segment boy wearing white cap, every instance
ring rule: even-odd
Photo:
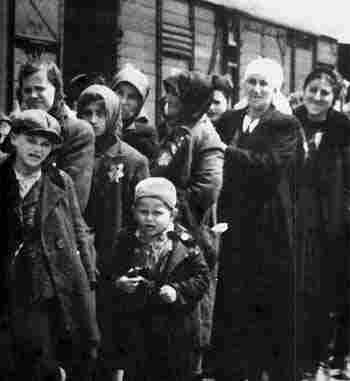
[[[152,177],[139,182],[135,190],[134,215],[138,228],[121,233],[114,249],[114,258],[111,268],[112,283],[115,290],[113,302],[115,309],[111,320],[120,322],[114,328],[114,333],[111,340],[114,344],[109,353],[112,368],[124,369],[128,380],[136,381],[145,379],[145,375],[154,381],[182,381],[189,380],[193,371],[193,351],[199,340],[199,302],[208,287],[208,268],[201,252],[191,236],[181,227],[174,224],[177,198],[175,186],[168,179]]]

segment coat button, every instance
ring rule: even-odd
[[[58,249],[63,249],[65,247],[64,242],[65,241],[61,238],[58,238],[56,241],[56,245]]]

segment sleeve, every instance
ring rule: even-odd
[[[93,171],[94,161],[95,137],[91,126],[87,123],[81,120],[77,120],[67,125],[67,134],[64,143],[57,153],[57,162],[58,168],[63,170],[70,175],[74,183],[81,210],[83,213],[86,208],[90,192]]]
[[[84,220],[81,213],[76,193],[74,185],[71,178],[69,176],[65,175],[69,197],[69,205],[72,217],[72,221],[75,234],[77,242],[78,249],[80,253],[80,258],[87,275],[90,285],[90,286],[94,286],[96,282],[96,252],[93,243],[93,237],[89,230],[89,229]]]
[[[223,172],[224,154],[225,146],[216,132],[213,128],[212,133],[204,130],[202,136],[195,138],[193,145],[192,161],[191,174],[186,192],[188,201],[200,206],[202,210],[206,210],[217,201],[222,186]]]
[[[188,249],[190,252],[186,262],[186,272],[187,276],[178,281],[173,281],[168,284],[173,287],[177,293],[177,298],[175,303],[175,307],[181,307],[194,304],[201,300],[201,299],[209,287],[209,269],[201,251],[198,247]]]
[[[148,124],[144,125],[143,123],[136,123],[136,134],[134,142],[128,142],[133,146],[150,160],[153,160],[157,158],[159,153],[159,144],[158,135],[156,129]]]
[[[247,182],[252,179],[262,179],[262,183],[271,183],[275,184],[278,180],[282,170],[290,163],[296,160],[298,142],[300,138],[300,125],[297,119],[293,117],[280,121],[276,119],[270,127],[269,132],[254,141],[251,145],[244,148],[233,146],[229,146],[226,151],[226,155],[225,160],[234,163],[246,174]]]

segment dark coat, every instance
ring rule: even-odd
[[[222,174],[224,151],[225,147],[215,130],[207,116],[205,115],[190,127],[181,127],[175,135],[171,132],[169,137],[165,136],[163,140],[159,158],[151,169],[152,176],[164,176],[173,182],[177,189],[179,198],[178,205],[180,213],[180,220],[181,224],[187,227],[192,227],[193,223],[200,224],[205,213],[209,209],[216,203],[221,189],[222,181]],[[174,141],[178,146],[176,153],[168,162],[164,162],[162,155],[168,144]]]
[[[139,117],[129,126],[123,129],[122,139],[124,141],[144,155],[151,161],[158,157],[159,150],[159,144],[157,130],[146,121],[148,120],[144,117]]]
[[[123,228],[133,225],[132,206],[134,198],[134,189],[137,183],[143,179],[149,176],[148,162],[147,158],[123,141],[119,140],[111,146],[101,155],[96,157],[92,189],[85,215],[88,225],[92,228],[95,235],[95,245],[98,255],[98,266],[102,272],[104,268],[105,256],[111,252],[111,248],[119,231]],[[118,178],[117,171],[118,166],[123,166],[121,173],[122,177]],[[117,176],[113,179],[113,173]]]
[[[233,376],[232,371],[238,371],[240,377],[247,377],[247,362],[250,370],[259,364],[265,367],[272,362],[278,364],[283,372],[289,370],[292,363],[291,358],[283,356],[294,347],[291,341],[291,321],[293,302],[293,254],[292,249],[293,205],[288,170],[295,162],[300,125],[295,117],[284,115],[271,107],[264,115],[255,129],[249,136],[242,133],[242,122],[247,109],[224,113],[222,120],[226,122],[221,129],[223,140],[229,144],[225,154],[223,187],[219,202],[219,213],[222,221],[229,223],[229,230],[224,234],[219,262],[219,272],[216,305],[214,315],[214,344],[219,359],[236,358],[236,363],[221,363],[220,367]]]
[[[303,361],[307,360],[313,362],[320,361],[320,356],[324,356],[328,344],[332,339],[328,333],[337,326],[336,352],[344,352],[347,348],[340,348],[349,341],[348,322],[344,325],[344,317],[348,316],[349,290],[348,285],[350,268],[349,264],[350,182],[350,122],[345,115],[332,109],[328,112],[326,120],[322,122],[313,122],[308,119],[305,106],[300,106],[295,112],[303,126],[308,146],[307,158],[304,166],[298,175],[296,213],[297,211],[297,288],[300,306],[298,317],[301,324],[298,328],[300,343],[298,351]],[[323,135],[321,141],[316,148],[313,143],[315,134]],[[329,319],[332,314],[336,319]]]
[[[82,120],[70,115],[66,115],[63,119],[62,128],[63,143],[56,153],[56,162],[58,167],[68,173],[71,177],[74,183],[80,207],[82,212],[85,210],[89,197],[92,178],[94,161],[95,137],[94,133],[90,124]]]
[[[90,244],[87,232],[87,227],[81,215],[79,206],[73,183],[70,177],[62,171],[49,167],[43,174],[43,184],[41,202],[40,234],[44,255],[46,256],[56,289],[63,323],[68,332],[75,337],[78,333],[82,342],[90,343],[99,341],[99,333],[96,322],[94,311],[91,311],[89,298],[90,292],[89,281],[94,281],[94,272],[90,254]],[[1,265],[2,279],[3,301],[9,301],[8,293],[10,289],[9,278],[9,267],[15,251],[22,240],[22,226],[19,218],[17,205],[19,196],[17,184],[12,167],[12,161],[11,156],[0,165],[0,216],[7,222],[0,240],[2,267]],[[6,305],[1,309],[6,311]]]
[[[208,288],[209,280],[208,268],[201,252],[189,235],[181,228],[176,228],[175,232],[171,235],[174,246],[169,256],[164,269],[145,276],[149,281],[148,285],[142,286],[132,295],[126,295],[115,289],[112,304],[114,310],[113,321],[119,321],[118,325],[114,324],[111,337],[117,347],[116,351],[120,367],[125,367],[131,374],[135,371],[135,380],[144,375],[154,375],[154,380],[159,379],[159,370],[164,368],[167,375],[164,379],[180,381],[190,379],[189,374],[193,371],[191,361],[191,354],[199,344],[199,332],[200,324],[198,303]],[[113,279],[127,273],[131,267],[140,266],[138,252],[139,241],[135,238],[135,230],[121,232],[114,250],[115,255],[109,276]],[[163,303],[158,294],[160,287],[166,284],[173,286],[177,292],[177,299],[175,303],[169,304]],[[176,372],[178,378],[173,377]]]

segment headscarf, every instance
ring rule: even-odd
[[[184,70],[170,76],[163,81],[165,88],[172,88],[173,90],[180,99],[183,105],[183,109],[181,114],[177,119],[177,121],[185,124],[192,124],[199,120],[208,110],[212,101],[213,88],[210,79],[206,76],[198,72],[193,72]]]
[[[145,74],[128,62],[113,78],[111,88],[115,91],[117,87],[120,83],[125,82],[129,83],[134,86],[137,90],[142,99],[143,104],[145,102],[150,90],[150,86],[148,78]]]
[[[259,57],[259,58],[252,60],[248,65],[245,72],[244,77],[245,82],[250,76],[255,75],[260,75],[266,78],[269,84],[273,87],[274,91],[272,102],[276,109],[281,112],[285,114],[292,115],[292,110],[288,101],[281,91],[282,85],[284,80],[284,76],[282,67],[276,60],[269,58],[265,58]],[[240,109],[246,107],[248,104],[247,98],[244,98],[234,106],[234,109]]]
[[[252,75],[256,75],[257,74],[262,76],[266,78],[269,83],[276,90],[280,90],[282,86],[284,78],[283,70],[280,64],[276,61],[272,59],[259,57],[259,58],[252,60],[247,66],[244,76],[244,82]]]
[[[102,85],[95,84],[90,86],[82,92],[80,96],[79,96],[77,108],[78,114],[78,118],[82,112],[85,105],[85,100],[87,96],[94,95],[98,95],[103,99],[105,107],[106,113],[106,130],[105,134],[96,138],[96,146],[100,145],[102,141],[103,142],[107,140],[111,142],[116,142],[121,135],[122,131],[121,105],[119,98],[111,89],[106,86]]]

